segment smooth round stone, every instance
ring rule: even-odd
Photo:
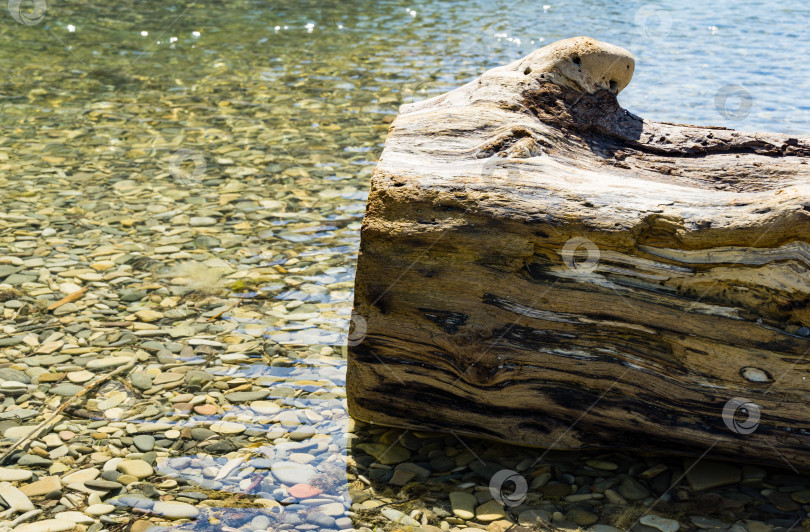
[[[86,382],[92,379],[96,375],[86,370],[81,370],[67,373],[67,377],[70,382],[78,384]]]
[[[199,515],[199,511],[196,507],[186,503],[171,501],[159,501],[154,504],[152,511],[157,514],[169,519],[194,519]]]
[[[132,475],[122,474],[124,475],[119,476],[116,481],[117,482],[123,485],[129,485],[138,481],[139,479],[136,477]]]
[[[94,504],[87,507],[84,511],[87,514],[93,516],[99,516],[109,514],[115,510],[115,506],[108,504],[100,503],[102,504]]]
[[[357,444],[357,448],[372,456],[383,465],[392,465],[406,461],[411,458],[411,453],[405,448],[399,445],[388,445],[380,443]]]
[[[200,216],[194,216],[189,219],[189,224],[193,227],[201,227],[212,226],[216,225],[217,221],[214,217]]]
[[[290,495],[299,499],[305,499],[309,498],[314,497],[321,494],[323,492],[321,490],[315,487],[308,484],[295,484],[288,490]]]
[[[191,402],[194,398],[194,394],[181,394],[171,398],[171,402],[174,403],[178,403],[180,402],[187,403]]]
[[[75,433],[71,431],[59,431],[58,436],[64,441],[69,441],[77,436]]]
[[[332,529],[335,523],[335,519],[320,512],[316,512],[307,516],[307,521],[323,529]],[[394,510],[390,508],[386,510]]]
[[[618,464],[612,462],[600,460],[589,460],[585,463],[590,467],[602,470],[609,471],[614,471],[618,469]]]
[[[106,491],[110,491],[117,490],[122,488],[121,484],[117,482],[100,479],[86,481],[84,484],[88,488],[101,490]]]
[[[502,505],[498,502],[494,500],[490,500],[478,506],[475,511],[475,516],[478,520],[487,522],[505,518],[505,513]]]
[[[191,431],[191,437],[196,441],[202,441],[217,435],[214,431],[199,427],[201,428],[193,428]]]
[[[319,507],[318,510],[323,513],[333,517],[342,516],[347,512],[346,506],[342,503],[338,502],[334,502]]]
[[[103,467],[103,471],[117,471],[117,466],[125,459],[121,457],[114,457],[116,458],[111,458],[106,461]]]
[[[648,514],[641,517],[640,522],[642,524],[659,530],[662,532],[676,532],[679,530],[680,526],[679,522],[675,520],[666,518],[652,514]]]
[[[233,392],[225,394],[225,398],[232,403],[249,402],[254,402],[265,398],[270,394],[270,390],[266,389],[261,389],[257,390],[240,392]]]
[[[27,480],[31,478],[33,474],[31,471],[18,469],[0,468],[0,481],[5,481],[10,482]]]
[[[277,422],[286,427],[295,427],[301,425],[302,423],[300,419],[298,411],[293,409],[285,410],[276,415],[274,419]],[[376,445],[374,444],[366,444],[369,445]]]
[[[153,384],[157,386],[157,385],[174,383],[184,380],[184,375],[178,373],[170,372],[166,372],[158,374],[153,380]]]
[[[116,357],[108,357],[89,361],[86,366],[89,369],[103,369],[113,367],[121,366],[127,363],[131,360],[131,356],[118,356]]]
[[[74,530],[76,526],[76,523],[68,519],[49,519],[32,523],[24,524],[14,528],[14,532],[65,532]]]
[[[641,500],[649,496],[649,491],[642,485],[633,478],[628,477],[620,484],[618,490],[620,495],[626,499],[632,501],[636,501]]]
[[[12,368],[0,368],[0,380],[7,381],[17,382],[21,384],[26,384],[30,383],[30,377],[23,372]]]
[[[135,372],[130,377],[130,381],[133,386],[134,387],[140,390],[146,390],[152,387],[153,380],[151,376],[143,372]]]
[[[154,436],[148,435],[138,435],[133,438],[133,443],[138,450],[142,452],[148,452],[153,450],[155,445],[155,440]]]
[[[271,466],[271,470],[274,476],[281,482],[287,485],[304,484],[311,484],[312,479],[316,476],[317,472],[313,466],[306,464],[300,464],[288,461],[280,461],[275,463]]]
[[[245,431],[246,427],[239,423],[224,421],[220,421],[213,423],[210,427],[210,429],[216,432],[223,434],[239,434]]]
[[[98,478],[100,473],[99,469],[94,467],[85,469],[76,470],[64,476],[62,479],[63,484],[82,483]]]
[[[51,460],[37,455],[27,454],[18,459],[17,465],[23,466],[36,467],[49,467],[54,462]]]
[[[250,530],[261,531],[266,531],[270,525],[270,520],[267,516],[259,515],[252,519],[249,526]]]
[[[7,429],[3,432],[3,437],[7,439],[12,439],[14,440],[26,437],[31,431],[35,429],[35,426],[19,426],[15,427],[11,427]]]
[[[178,411],[179,412],[189,412],[193,409],[193,405],[189,403],[184,403],[180,402],[182,403],[176,403],[173,405],[174,409]]]
[[[454,515],[459,518],[467,520],[475,518],[475,509],[478,501],[474,495],[466,492],[451,492],[449,496],[452,510]]]
[[[64,383],[51,388],[48,393],[65,397],[71,397],[83,390],[83,387],[75,384]]]
[[[140,479],[146,478],[154,474],[154,471],[151,465],[145,461],[135,459],[137,460],[124,460],[117,465],[118,470],[126,475],[130,475]]]
[[[119,407],[113,407],[115,408],[106,409],[104,412],[105,418],[112,420],[117,420],[122,418],[125,414],[125,410]]]
[[[26,495],[8,482],[0,482],[0,493],[5,501],[9,508],[24,513],[35,509],[34,505]]]
[[[0,392],[15,395],[13,394],[17,394],[24,393],[27,389],[27,385],[21,382],[15,381],[6,381],[0,384]]]
[[[116,470],[106,470],[101,473],[101,478],[108,481],[117,482],[118,478],[122,476],[122,474]]]
[[[55,514],[54,517],[58,520],[64,519],[72,522],[78,524],[91,524],[95,522],[95,519],[81,512],[75,511],[66,511]]]
[[[572,521],[581,526],[589,526],[595,524],[598,520],[598,516],[595,514],[581,508],[573,508],[567,512],[565,516],[567,520]]]
[[[156,321],[164,317],[164,313],[150,309],[144,309],[136,312],[135,315],[136,317],[143,322],[151,322]]]
[[[796,491],[790,495],[793,500],[798,503],[803,504],[810,504],[810,490],[805,490]]]
[[[303,425],[298,427],[289,434],[290,440],[295,441],[303,441],[310,438],[317,433],[316,429],[314,427],[307,425]]]
[[[97,402],[97,408],[100,410],[105,411],[118,406],[129,398],[126,392],[112,392],[103,399]]]
[[[281,407],[274,402],[266,401],[254,401],[250,403],[250,408],[254,411],[260,414],[267,415],[274,415],[281,411]]]
[[[165,438],[169,439],[174,440],[180,437],[181,436],[181,432],[180,431],[175,429],[170,429],[172,430],[167,430],[164,434]]]
[[[198,405],[193,407],[194,412],[201,415],[215,415],[219,409],[215,405],[209,404]]]

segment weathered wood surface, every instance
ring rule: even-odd
[[[553,44],[442,96],[403,107],[393,124],[373,179],[361,238],[354,311],[366,334],[350,348],[347,386],[350,411],[356,418],[386,425],[454,432],[522,444],[562,449],[611,448],[682,452],[803,467],[810,467],[810,338],[804,337],[810,324],[810,183],[808,138],[645,121],[620,108],[615,95],[629,83],[635,64],[626,50],[580,37]],[[762,416],[758,424],[741,409],[731,416],[735,397],[753,401]]]

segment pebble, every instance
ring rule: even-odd
[[[14,532],[66,532],[73,531],[76,527],[76,523],[68,519],[48,519],[32,523],[24,524],[14,528]]]
[[[151,435],[138,435],[133,438],[133,443],[139,451],[144,452],[152,451],[155,445],[155,437]]]
[[[151,465],[145,461],[136,459],[134,460],[125,460],[117,464],[117,468],[121,473],[132,476],[138,479],[146,478],[152,475],[154,471]]]
[[[313,486],[306,484],[299,483],[294,485],[289,488],[289,492],[291,496],[301,499],[305,499],[309,498],[314,497],[322,493],[321,490]]]
[[[35,509],[35,507],[28,497],[17,488],[8,482],[0,482],[0,495],[10,508],[18,512],[27,512]]]
[[[84,370],[79,371],[70,372],[66,375],[69,381],[73,383],[79,384],[84,383],[90,380],[96,376],[91,371]]]
[[[78,524],[91,524],[95,522],[94,518],[77,511],[64,511],[64,512],[55,513],[54,517],[58,520],[66,520]]]
[[[299,464],[294,462],[284,461],[280,461],[275,463],[271,466],[271,470],[274,476],[281,482],[287,485],[306,484],[310,484],[317,472],[313,466],[306,464]]]
[[[412,527],[420,524],[410,517],[405,514],[401,511],[391,508],[383,508],[380,513],[390,521],[399,525]]]
[[[475,496],[466,492],[451,492],[449,495],[450,503],[453,513],[456,517],[467,520],[475,518],[475,510],[478,502]]]
[[[195,506],[185,503],[173,501],[157,501],[154,505],[151,511],[168,519],[196,519],[199,514],[199,510]]]
[[[210,426],[210,430],[219,433],[229,435],[240,434],[246,430],[246,426],[242,424],[233,422],[223,421],[217,421]]]
[[[87,468],[85,469],[77,470],[67,474],[62,478],[61,482],[66,485],[76,483],[78,484],[87,482],[87,481],[96,479],[102,472],[97,468]]]
[[[131,357],[127,356],[117,356],[115,357],[110,357],[92,360],[88,362],[86,367],[89,369],[105,369],[124,365],[131,361]]]
[[[36,427],[34,426],[25,425],[23,426],[8,427],[3,433],[3,437],[7,439],[15,440],[23,438],[28,436]]]
[[[218,408],[214,405],[208,404],[198,405],[193,407],[194,412],[201,415],[209,416],[213,416],[218,412]]]
[[[648,514],[640,517],[640,523],[647,526],[660,530],[662,532],[676,532],[679,530],[680,526],[679,522],[675,520],[662,517],[652,514]]]
[[[700,460],[693,467],[691,463],[684,464],[687,471],[686,478],[691,488],[696,491],[700,491],[718,487],[737,483],[741,481],[741,470],[734,466],[728,464],[707,460]]]
[[[625,499],[629,501],[637,501],[642,500],[650,496],[649,490],[642,485],[642,484],[631,477],[626,477],[621,483],[618,488],[618,493]]]
[[[258,390],[243,392],[234,392],[225,394],[225,398],[232,403],[240,403],[254,401],[263,399],[270,394],[270,390],[262,390]]]
[[[87,514],[91,516],[99,516],[109,514],[115,510],[115,506],[108,504],[99,503],[88,506],[84,511]]]
[[[27,470],[18,469],[0,468],[0,482],[11,482],[28,480],[32,477],[33,473]]]
[[[59,476],[46,476],[48,477],[43,477],[36,481],[20,487],[20,491],[27,496],[34,497],[44,495],[61,489],[61,482]]]
[[[493,521],[504,518],[505,514],[503,506],[495,500],[490,500],[478,506],[475,510],[475,519],[486,522]]]
[[[373,456],[380,463],[384,465],[391,465],[406,461],[411,457],[411,453],[404,447],[397,445],[390,445],[369,443],[367,444],[361,444],[356,447]]]

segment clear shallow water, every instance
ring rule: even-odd
[[[316,465],[346,456],[345,371],[340,357],[317,358],[323,346],[340,353],[346,341],[355,261],[368,181],[398,105],[453,89],[489,68],[511,61],[555,40],[584,34],[628,48],[637,58],[635,79],[619,98],[625,108],[650,119],[792,133],[808,132],[810,109],[805,100],[810,74],[805,54],[809,8],[798,0],[770,5],[746,1],[644,3],[640,2],[416,1],[170,3],[150,1],[106,3],[50,2],[41,22],[27,26],[0,11],[0,167],[7,185],[0,193],[6,211],[21,220],[47,203],[66,215],[53,226],[77,236],[74,207],[120,223],[58,252],[75,255],[104,243],[146,242],[156,239],[171,247],[173,220],[191,207],[218,215],[221,227],[245,242],[243,255],[234,256],[229,245],[211,246],[211,255],[236,267],[263,269],[281,268],[286,277],[230,287],[231,295],[278,314],[225,312],[221,319],[231,330],[260,337],[303,355],[290,367],[273,366],[255,352],[239,363],[208,368],[214,375],[253,380],[298,416],[290,425],[330,436],[330,447],[317,454]],[[239,492],[270,462],[320,445],[305,439],[300,443],[257,447],[255,457],[235,464],[223,456],[174,457],[158,467],[161,472],[216,491]],[[177,424],[183,427],[207,426],[214,421],[238,421],[260,434],[280,425],[241,405],[217,416],[188,415]],[[172,158],[182,148],[202,157],[201,168],[185,166],[181,178],[171,170]],[[329,502],[349,503],[345,468],[324,493]],[[268,482],[267,497],[289,504],[288,495]],[[125,220],[141,215],[146,229],[128,233]],[[208,468],[232,467],[227,479],[201,473]],[[205,355],[181,360],[186,364],[204,364]],[[235,194],[226,210],[219,201],[223,194]],[[203,316],[212,317],[228,308],[215,307]],[[175,252],[154,250],[156,260]],[[3,254],[15,253],[6,242]]]

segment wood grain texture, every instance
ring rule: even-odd
[[[361,235],[354,312],[367,328],[362,341],[350,346],[347,386],[350,414],[362,420],[394,426],[455,432],[528,445],[564,449],[611,448],[692,453],[776,464],[810,468],[810,339],[804,336],[810,326],[810,143],[807,138],[650,122],[621,109],[615,95],[628,84],[635,64],[627,51],[585,38],[557,42],[439,97],[403,107],[393,124],[373,179]],[[758,406],[761,418],[753,433],[723,417],[723,406],[738,397]],[[736,421],[746,421],[747,413],[738,411]]]

